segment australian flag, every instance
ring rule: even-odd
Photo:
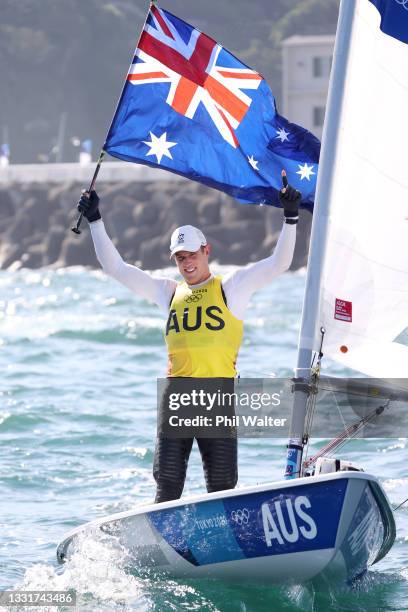
[[[291,185],[300,190],[303,196],[302,207],[312,209],[316,184],[320,146],[320,142],[307,130],[289,122],[277,113],[274,97],[270,88],[262,76],[248,67],[210,37],[166,11],[152,4],[133,59],[116,113],[103,148],[114,157],[168,170],[222,191],[244,202],[279,206],[278,191],[281,187],[281,170],[285,168]]]

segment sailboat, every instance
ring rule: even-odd
[[[378,478],[340,459],[321,454],[318,458],[305,460],[305,447],[309,435],[310,397],[319,393],[320,372],[326,356],[365,376],[402,377],[408,373],[408,349],[399,340],[408,323],[408,267],[406,198],[408,190],[403,153],[408,137],[402,89],[407,90],[408,42],[393,38],[375,0],[342,0],[341,4],[324,130],[293,394],[293,408],[285,478],[277,482],[201,495],[142,507],[93,521],[70,531],[56,549],[59,562],[67,560],[84,534],[91,532],[111,537],[127,550],[127,563],[132,569],[153,568],[175,578],[219,578],[242,582],[302,582],[319,578],[349,582],[362,575],[389,552],[395,538],[395,524],[392,510]],[[375,108],[391,109],[396,128],[375,125]],[[405,4],[394,2],[401,19],[408,19]]]

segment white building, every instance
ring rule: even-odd
[[[290,121],[304,127],[321,139],[331,66],[335,39],[334,35],[325,35],[323,36],[292,36],[282,42],[283,62],[283,78],[282,107],[279,112]]]

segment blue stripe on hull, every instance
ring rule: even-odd
[[[157,531],[172,548],[185,559],[194,565],[203,565],[249,558],[331,548],[335,546],[337,531],[347,485],[347,478],[325,482],[228,497],[222,500],[212,500],[189,504],[172,509],[159,510],[148,513],[148,518]]]

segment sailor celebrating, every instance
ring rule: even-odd
[[[289,269],[293,256],[301,193],[288,185],[286,173],[282,170],[282,188],[278,197],[284,210],[285,221],[276,247],[272,255],[262,260],[237,269],[222,277],[213,275],[209,266],[211,248],[201,230],[190,225],[177,228],[171,236],[170,257],[174,260],[183,279],[181,283],[169,278],[157,278],[135,266],[125,263],[106,233],[99,209],[99,199],[95,191],[82,194],[77,207],[89,221],[97,257],[105,272],[126,286],[139,296],[157,304],[167,316],[165,333],[169,362],[167,375],[170,381],[179,379],[215,378],[232,382],[236,375],[236,360],[242,340],[244,314],[252,294]],[[178,499],[183,491],[188,461],[194,438],[170,438],[157,436],[153,473],[157,484],[156,502]],[[237,441],[235,435],[223,438],[197,437],[204,468],[207,490],[211,492],[234,488],[237,482]]]

